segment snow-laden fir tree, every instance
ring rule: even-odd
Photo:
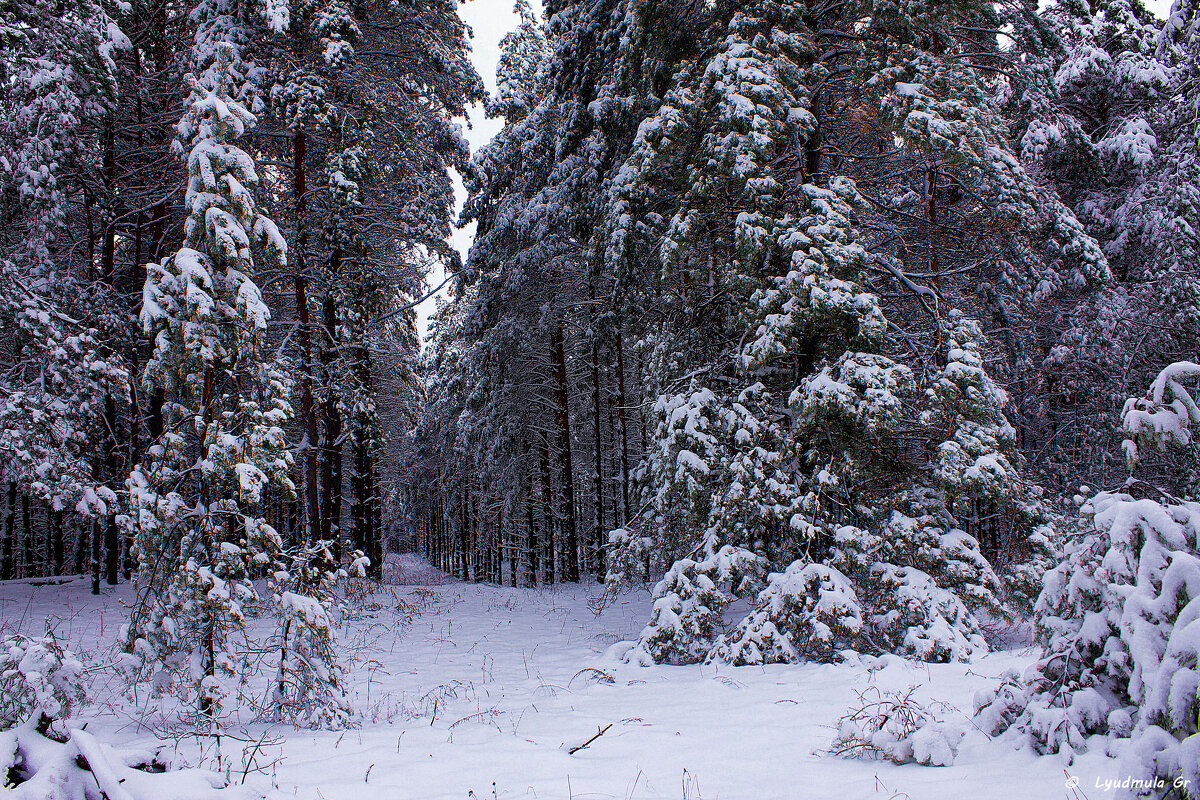
[[[1061,753],[1067,761],[1088,748],[1090,735],[1106,734],[1111,755],[1119,755],[1124,772],[1151,787],[1158,778],[1170,786],[1177,777],[1197,785],[1200,739],[1196,686],[1200,684],[1200,654],[1195,637],[1200,598],[1200,504],[1131,478],[1123,488],[1080,499],[1088,531],[1068,544],[1066,561],[1047,574],[1035,614],[1043,656],[1022,675],[1009,674],[994,693],[977,696],[976,718],[990,735],[1005,731],[1040,752]],[[1196,402],[1200,365],[1179,361],[1161,372],[1145,397],[1128,400],[1123,412],[1126,452],[1131,468],[1137,467],[1146,446],[1195,447],[1192,437],[1200,416]]]
[[[984,229],[1020,231],[971,267],[1005,283],[1028,304],[1105,280],[1105,256],[1054,191],[1026,172],[1010,148],[998,98],[1001,88],[983,62],[997,43],[977,31],[995,16],[984,3],[937,10],[868,3],[856,8],[855,46],[829,34],[846,20],[812,18],[811,9],[776,3],[712,11],[701,47],[677,53],[656,111],[644,121],[609,191],[603,252],[613,271],[648,295],[654,292],[637,270],[662,270],[655,283],[675,278],[688,327],[661,326],[653,335],[646,390],[658,424],[638,474],[642,514],[614,536],[615,581],[635,576],[639,547],[660,558],[685,557],[657,588],[654,620],[639,639],[637,659],[653,651],[674,662],[712,642],[711,656],[738,661],[836,657],[845,648],[892,650],[931,660],[964,659],[986,650],[976,613],[1000,614],[1004,588],[977,537],[987,533],[992,557],[1011,550],[1025,560],[1016,573],[1027,586],[1045,563],[1044,531],[1025,545],[1039,519],[1013,427],[1006,418],[1007,398],[985,368],[983,329],[949,304],[969,299],[941,278],[947,251],[938,210],[946,205]],[[743,546],[773,570],[752,614],[716,642],[723,585],[696,554]],[[631,38],[653,52],[665,34],[649,27],[650,12],[627,19]],[[739,387],[756,386],[762,401],[750,413]],[[747,532],[722,525],[744,507]],[[829,141],[849,156],[851,164],[826,159]],[[837,607],[846,625],[812,615]],[[891,280],[905,300],[880,299]],[[888,178],[871,165],[888,162]],[[744,411],[754,426],[734,422]],[[873,136],[876,149],[859,150]]]
[[[520,20],[517,28],[504,36],[500,42],[500,56],[497,66],[497,88],[495,94],[488,98],[486,106],[487,113],[491,116],[503,116],[507,125],[518,123],[532,111],[539,98],[538,77],[546,56],[547,45],[541,26],[527,0],[517,0],[513,8]]]
[[[1051,418],[1057,431],[1051,457],[1057,472],[1109,484],[1135,463],[1144,481],[1088,499],[1082,491],[1084,532],[1070,540],[1066,563],[1047,577],[1036,611],[1044,659],[1024,677],[1012,676],[981,712],[991,728],[1017,728],[1038,750],[1071,753],[1085,747],[1087,734],[1106,731],[1110,737],[1128,737],[1135,721],[1144,734],[1132,751],[1132,775],[1178,772],[1188,759],[1170,765],[1182,753],[1160,731],[1188,732],[1179,722],[1182,709],[1148,705],[1149,688],[1141,696],[1133,671],[1152,673],[1191,591],[1166,599],[1159,569],[1195,549],[1191,543],[1197,449],[1187,446],[1146,453],[1150,439],[1173,440],[1186,413],[1186,381],[1166,363],[1193,355],[1196,329],[1197,140],[1195,135],[1197,18],[1195,4],[1174,3],[1165,25],[1139,3],[1117,1],[1052,9],[1050,21],[1065,28],[1063,56],[1049,59],[1053,78],[1042,94],[1024,91],[1021,97],[1049,97],[1024,136],[1037,152],[1036,167],[1051,175],[1103,245],[1114,271],[1114,285],[1082,298],[1066,315],[1065,327],[1047,361]],[[1156,417],[1170,424],[1156,427],[1134,407],[1125,405],[1124,425],[1119,424],[1124,398],[1149,383],[1155,387],[1143,405],[1153,410],[1170,401],[1175,411]],[[1152,318],[1159,326],[1149,350],[1143,324]],[[1131,608],[1158,620],[1154,625],[1125,618]],[[1136,628],[1146,648],[1129,638]]]
[[[986,607],[990,614],[1004,616],[1000,601],[1002,597],[1021,610],[1029,611],[1040,589],[1040,574],[1055,561],[1055,517],[1044,508],[1042,488],[1027,477],[1026,462],[1018,446],[1016,432],[1005,412],[1011,407],[1006,393],[996,385],[984,362],[986,339],[979,323],[952,309],[943,324],[944,363],[933,377],[925,393],[926,408],[920,419],[946,438],[936,446],[933,481],[947,510],[977,533],[967,548],[976,564],[949,570],[957,579],[972,574],[981,590],[967,602],[975,610]],[[1004,587],[995,581],[990,567],[977,556],[980,547],[1003,563]],[[954,530],[951,539],[967,534]]]
[[[84,680],[84,666],[73,653],[49,635],[36,638],[19,635],[6,636],[0,643],[0,731],[31,723],[39,732],[61,735],[65,732],[64,723],[79,706],[88,702]]]
[[[292,417],[289,380],[265,344],[270,313],[254,280],[255,259],[281,266],[287,247],[272,221],[257,210],[253,191],[258,179],[252,158],[233,143],[256,119],[228,93],[234,47],[227,44],[220,47],[215,81],[206,84],[189,77],[191,94],[178,130],[181,140],[190,142],[184,245],[161,263],[148,265],[142,320],[155,348],[142,379],[148,392],[160,387],[165,392],[163,432],[128,478],[138,594],[124,639],[127,650],[151,670],[153,686],[194,700],[206,725],[219,720],[244,658],[235,637],[244,635],[245,607],[260,600],[250,579],[267,574],[278,587],[275,599],[283,621],[284,653],[276,702],[285,706],[291,695],[317,697],[310,711],[319,722],[345,722],[347,710],[329,640],[332,634],[325,599],[290,592],[288,568],[312,569],[311,558],[292,565],[278,533],[263,519],[263,492],[269,486],[292,495],[291,458],[284,429]],[[302,585],[323,588],[320,580],[303,580]],[[313,646],[295,644],[304,637],[317,642]]]

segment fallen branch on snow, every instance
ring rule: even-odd
[[[609,724],[599,729],[597,733],[581,744],[573,747],[568,750],[568,753],[572,755],[581,750],[587,747],[611,728],[613,724],[609,722]]]

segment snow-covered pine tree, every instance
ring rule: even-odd
[[[547,43],[541,25],[527,0],[517,0],[513,8],[520,21],[516,29],[504,36],[500,42],[500,56],[497,66],[497,88],[495,94],[489,97],[486,103],[486,110],[489,115],[504,117],[507,126],[519,123],[535,108],[540,96],[538,81],[547,53]]]
[[[1025,460],[1018,446],[1016,432],[1007,419],[1005,408],[1011,407],[1006,393],[997,386],[984,364],[986,338],[979,324],[953,308],[944,322],[942,337],[945,343],[944,362],[927,387],[922,423],[933,427],[944,439],[936,448],[933,477],[947,509],[977,536],[971,537],[959,530],[952,533],[972,551],[986,554],[1007,581],[1012,600],[1023,610],[1030,610],[1040,588],[1040,573],[1054,562],[1054,517],[1045,510],[1042,488],[1028,479]],[[955,576],[971,575],[989,587],[968,604],[975,610],[986,606],[991,614],[1004,616],[999,598],[1006,594],[986,562],[974,555],[967,560],[984,563],[948,571]]]
[[[814,627],[803,619],[769,620],[769,610],[794,615],[817,605],[787,592],[824,591],[822,580],[794,580],[796,559],[836,571],[864,626],[841,639],[934,659],[965,658],[985,648],[972,609],[998,613],[1003,589],[976,538],[994,517],[1028,516],[1004,547],[1027,550],[1034,514],[1011,500],[1028,486],[1003,394],[984,368],[982,330],[953,314],[944,322],[939,306],[967,293],[940,274],[951,258],[971,259],[942,238],[938,209],[946,204],[984,230],[1016,229],[998,250],[965,265],[1034,299],[1101,281],[1108,274],[1104,256],[1055,193],[1025,172],[1010,149],[987,54],[999,51],[985,33],[995,12],[983,3],[935,10],[868,3],[853,10],[854,22],[782,2],[739,9],[712,8],[696,49],[663,49],[675,60],[656,64],[657,109],[642,124],[608,195],[604,253],[613,270],[649,298],[671,277],[687,324],[656,331],[649,350],[668,354],[651,362],[648,402],[667,408],[704,396],[702,421],[721,420],[739,401],[726,387],[757,383],[778,400],[756,413],[766,445],[751,469],[735,444],[678,450],[699,455],[678,468],[670,443],[679,437],[660,424],[640,473],[645,498],[670,496],[669,487],[691,480],[701,504],[674,502],[684,513],[671,528],[634,524],[618,533],[614,563],[636,567],[638,547],[698,562],[699,540],[733,509],[724,506],[702,525],[711,486],[740,485],[733,465],[774,494],[756,522],[775,535],[741,541],[777,571],[759,599],[764,619],[749,618],[713,653],[757,653],[785,659],[807,650],[835,657],[840,647],[743,646],[742,638],[765,630],[802,632]],[[675,651],[652,625],[641,638],[674,660],[695,649],[696,632],[714,630],[713,607],[721,604],[686,563],[660,585],[661,610],[704,609],[695,625],[659,612],[683,638]],[[651,53],[670,35],[650,27],[648,12],[623,18],[627,38]],[[895,280],[903,294],[885,318],[881,278]],[[926,422],[913,419],[917,388],[931,388]],[[830,32],[854,23],[854,48]],[[923,353],[946,369],[913,372]],[[889,237],[862,231],[892,231],[904,247],[879,244]],[[1044,560],[1034,559],[1019,571],[1028,580]],[[862,102],[878,104],[872,112],[847,112]],[[974,495],[1005,509],[979,508]]]
[[[904,619],[899,638],[919,642],[920,634],[908,635],[909,629],[963,630],[956,643],[912,646],[909,650],[929,658],[958,657],[983,649],[977,626],[961,603],[915,566],[874,564],[875,536],[846,522],[866,507],[858,487],[869,477],[864,465],[881,461],[871,442],[884,442],[900,413],[902,395],[914,391],[911,370],[868,348],[882,345],[885,320],[874,295],[860,288],[868,253],[856,242],[855,215],[865,205],[850,180],[836,178],[828,189],[804,185],[809,214],[775,220],[740,214],[738,262],[754,264],[763,250],[793,268],[758,290],[754,270],[742,280],[751,293],[745,325],[750,326],[738,365],[753,375],[771,376],[777,362],[800,353],[810,366],[823,356],[833,361],[793,391],[789,402],[796,416],[791,431],[777,429],[769,408],[761,410],[754,426],[744,426],[733,409],[745,410],[746,396],[728,400],[731,441],[717,448],[711,420],[724,420],[715,394],[692,389],[691,398],[706,397],[707,414],[662,414],[698,443],[699,447],[674,447],[678,436],[661,426],[656,437],[668,458],[648,458],[641,479],[663,491],[691,473],[702,477],[703,484],[686,493],[708,499],[707,485],[747,486],[772,498],[754,517],[761,535],[740,537],[737,543],[777,564],[803,560],[772,577],[755,610],[712,654],[746,664],[746,658],[838,657],[838,651],[857,644],[864,612],[858,596],[883,598],[882,607],[921,609],[907,614],[878,613],[875,621],[886,626]],[[656,589],[655,615],[639,641],[638,659],[656,652],[675,661],[696,650],[697,631],[713,636],[722,603],[711,576],[703,575],[704,592],[694,592],[689,559],[676,565]],[[828,585],[837,585],[853,627],[812,618]],[[995,586],[995,577],[968,536],[947,530],[947,537],[967,551],[953,557],[976,568],[985,585]],[[701,505],[700,514],[711,510],[710,533],[736,518],[739,496],[731,504]],[[828,560],[821,580],[796,579],[806,564]],[[671,540],[657,531],[623,539],[628,545],[647,540],[660,547]],[[768,250],[764,224],[777,231],[779,252]],[[844,631],[838,642],[815,647],[815,630],[825,637]],[[667,252],[686,252],[686,233],[675,232],[667,240],[681,242]],[[753,164],[749,155],[707,163]],[[809,474],[781,470],[789,457]],[[735,457],[729,456],[751,440],[758,445]],[[667,159],[661,154],[641,163],[660,164]],[[675,650],[666,645],[673,635],[681,638]],[[667,364],[652,370],[657,376],[671,371]],[[656,481],[648,467],[661,461]],[[996,600],[989,589],[975,598]],[[696,620],[685,619],[687,611],[701,611]],[[659,128],[642,126],[657,137]]]
[[[1082,511],[1091,530],[1067,546],[1067,560],[1048,574],[1035,612],[1043,657],[1022,676],[1010,675],[995,693],[976,697],[976,716],[991,735],[1008,729],[1039,752],[1060,752],[1069,760],[1088,747],[1087,737],[1099,733],[1125,741],[1112,745],[1131,777],[1144,781],[1200,778],[1194,753],[1200,740],[1195,690],[1200,670],[1194,639],[1200,584],[1200,505],[1131,478],[1121,490],[1101,492],[1083,501]],[[1191,437],[1200,416],[1195,400],[1200,365],[1179,361],[1161,372],[1144,398],[1129,399],[1123,411],[1126,453],[1131,470],[1138,466],[1145,445],[1195,447]]]
[[[51,635],[35,638],[19,635],[12,635],[0,640],[0,732],[22,725],[28,725],[43,733],[61,736],[66,732],[65,722],[79,706],[87,703],[86,688],[83,681],[84,667],[75,655]]]
[[[758,596],[754,608],[729,635],[722,637],[708,654],[709,659],[735,665],[820,661],[829,662],[841,660],[843,651],[863,649],[860,637],[864,632],[863,605],[850,581],[841,571],[823,564],[796,560],[781,573],[772,573],[766,586]]]
[[[1053,182],[1103,249],[1112,266],[1113,284],[1052,309],[1056,318],[1039,323],[1055,335],[1045,365],[1044,424],[1048,468],[1067,490],[1081,482],[1106,486],[1124,472],[1116,435],[1122,400],[1152,380],[1158,370],[1189,353],[1197,332],[1195,274],[1185,266],[1195,249],[1195,140],[1184,131],[1191,126],[1187,97],[1194,42],[1180,50],[1165,25],[1142,2],[1107,0],[1098,3],[1050,6],[1037,22],[1047,45],[1043,53],[1029,55],[1039,63],[1037,84],[1014,86],[1010,101],[1029,106],[1016,113],[1027,168]],[[1149,351],[1143,346],[1143,321],[1150,318],[1169,320]],[[1192,471],[1182,464],[1173,474],[1159,472],[1159,481],[1188,480]],[[1189,19],[1185,3],[1173,19]],[[1172,28],[1187,37],[1187,22]]]
[[[639,270],[660,271],[691,302],[712,304],[681,330],[662,325],[647,338],[644,386],[655,429],[643,461],[633,472],[637,513],[611,558],[614,564],[639,561],[629,549],[643,541],[651,544],[645,563],[668,563],[683,556],[656,588],[655,612],[638,645],[641,654],[701,657],[721,630],[720,611],[730,598],[722,592],[746,593],[758,588],[759,580],[743,581],[728,565],[753,576],[767,564],[758,553],[788,549],[787,527],[799,500],[784,466],[784,434],[765,386],[750,378],[744,391],[731,393],[724,382],[737,363],[716,353],[737,306],[728,304],[727,293],[742,299],[756,287],[776,226],[784,184],[772,173],[773,140],[799,138],[811,131],[806,74],[794,66],[809,54],[804,37],[781,35],[798,13],[789,5],[742,12],[702,32],[717,52],[707,72],[688,60],[654,66],[660,72],[671,70],[672,88],[663,94],[656,113],[640,125],[630,153],[610,189],[605,254],[615,275],[638,293],[653,294]],[[701,607],[708,619],[687,620],[689,585],[675,585],[696,552],[703,550],[700,572],[718,593]],[[635,40],[652,52],[668,52],[670,33],[652,27],[650,14],[635,27]],[[716,202],[732,174],[749,210],[735,219]],[[671,193],[672,215],[646,212],[657,204],[656,187],[689,186],[679,197]],[[698,626],[707,633],[702,642],[667,642]],[[615,587],[631,577],[610,569],[610,583]],[[676,605],[686,613],[680,621],[662,612]],[[661,250],[647,249],[661,236]],[[764,37],[775,25],[781,36]],[[723,550],[733,557],[714,560]]]
[[[14,3],[4,8],[0,20],[0,44],[4,50],[8,76],[3,86],[3,103],[13,110],[0,125],[0,166],[5,174],[3,198],[6,214],[14,223],[4,234],[5,258],[19,260],[28,278],[50,279],[51,275],[31,273],[53,269],[68,211],[68,165],[80,165],[86,161],[87,126],[111,107],[116,91],[113,52],[116,46],[129,44],[98,3],[80,0],[55,8],[40,2]],[[4,296],[20,298],[20,291]]]
[[[279,682],[296,681],[292,691],[318,697],[320,722],[345,722],[347,709],[340,689],[327,612],[318,599],[286,591],[291,565],[278,533],[263,519],[262,494],[268,485],[288,494],[295,492],[289,476],[292,461],[284,430],[292,417],[289,378],[266,347],[265,335],[270,313],[253,279],[256,258],[282,266],[287,246],[273,222],[257,210],[252,190],[259,181],[251,157],[233,143],[256,119],[228,93],[234,45],[222,44],[208,84],[189,77],[191,94],[178,130],[181,140],[191,142],[184,245],[172,257],[148,266],[142,320],[155,346],[143,379],[147,391],[165,391],[163,432],[130,475],[129,486],[138,594],[124,638],[127,651],[152,671],[156,690],[175,691],[197,703],[203,725],[217,724],[241,658],[233,637],[243,630],[245,606],[259,600],[251,578],[268,573],[277,584],[285,638],[293,624],[318,643],[307,651],[294,643],[284,659]]]
[[[721,404],[712,392],[693,386],[690,392],[660,395],[650,417],[658,420],[654,438],[656,450],[646,455],[635,474],[635,482],[647,499],[629,529],[619,529],[610,534],[610,567],[606,581],[611,594],[646,580],[648,565],[673,562],[655,588],[651,618],[627,659],[641,663],[689,663],[705,658],[724,629],[722,614],[733,598],[749,596],[761,589],[769,560],[760,554],[784,545],[779,522],[795,509],[796,499],[780,462],[779,443],[768,438],[778,430],[759,420],[766,408],[761,383],[744,390],[729,407]],[[698,525],[705,528],[696,549],[680,557],[675,554],[690,543]]]
[[[972,504],[983,504],[996,507],[1008,504],[1025,489],[1020,472],[1023,460],[1016,448],[1015,432],[1004,415],[1007,397],[986,372],[982,355],[983,334],[979,325],[955,309],[949,313],[945,332],[946,350],[945,363],[925,393],[932,406],[923,419],[929,424],[940,424],[949,431],[946,440],[938,446],[934,477],[947,496],[947,504],[959,515],[968,516],[974,511]]]

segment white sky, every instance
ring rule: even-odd
[[[460,0],[459,14],[473,30],[473,61],[489,92],[495,90],[495,73],[499,58],[499,43],[505,34],[516,28],[519,18],[514,11],[514,0]],[[470,113],[471,126],[465,132],[473,153],[487,143],[502,127],[502,120],[486,118],[480,106],[474,106]],[[418,330],[423,340],[427,330],[428,318],[435,309],[438,296],[446,296],[448,292],[444,290],[416,307]],[[451,241],[465,259],[474,236],[475,227],[473,223],[455,231]],[[1162,19],[1170,12],[1172,0],[1144,0],[1147,7]],[[456,194],[459,211],[466,196],[461,181],[455,176]],[[445,278],[444,273],[438,268],[429,277],[428,286],[436,286]],[[530,0],[535,13],[541,15],[541,0]]]

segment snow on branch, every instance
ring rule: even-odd
[[[1185,446],[1191,442],[1191,425],[1200,423],[1200,409],[1194,396],[1200,377],[1200,364],[1188,361],[1180,361],[1172,364],[1160,372],[1151,385],[1147,397],[1127,399],[1122,414],[1124,431],[1130,436],[1122,443],[1131,472],[1139,460],[1139,443],[1154,442],[1162,449],[1169,443]]]

